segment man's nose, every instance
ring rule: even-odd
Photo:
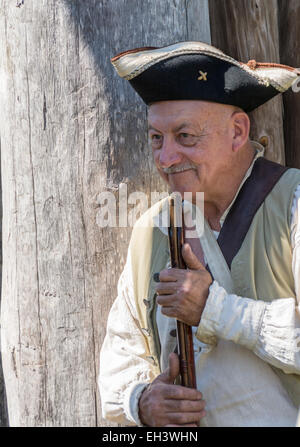
[[[163,142],[163,144],[160,151],[159,162],[161,168],[168,168],[172,166],[181,162],[182,157],[178,149],[175,141],[171,139],[167,138],[165,138]]]

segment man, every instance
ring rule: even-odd
[[[170,269],[166,229],[159,222],[163,201],[144,215],[133,231],[126,264],[118,285],[118,295],[109,315],[106,337],[101,351],[99,384],[104,418],[129,425],[167,426],[204,426],[295,426],[300,397],[300,356],[297,344],[300,324],[299,310],[300,284],[300,225],[298,217],[298,199],[300,195],[300,171],[283,167],[263,159],[260,145],[249,140],[250,125],[247,113],[290,87],[300,73],[291,68],[274,64],[240,63],[213,47],[199,42],[183,42],[163,48],[141,48],[122,53],[111,60],[118,74],[128,80],[149,107],[149,136],[157,169],[172,191],[191,192],[194,202],[197,192],[204,191],[204,215],[207,223],[204,236],[187,239],[182,251],[188,270]],[[193,327],[197,390],[186,388],[174,383],[179,371],[179,362],[176,353],[176,318]]]

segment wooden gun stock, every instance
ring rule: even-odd
[[[177,321],[177,337],[178,353],[180,361],[180,365],[181,385],[192,388],[196,388],[196,381],[194,355],[192,327],[178,320]],[[182,225],[179,226],[179,223],[176,217],[178,213],[175,208],[175,200],[171,195],[170,202],[170,224],[168,229],[171,263],[172,268],[186,269],[187,268],[181,253],[181,249],[184,242],[184,238],[183,217],[182,220]]]

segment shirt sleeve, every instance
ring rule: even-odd
[[[196,334],[197,338],[201,341],[208,344],[213,337],[229,340],[242,345],[250,349],[263,360],[287,373],[293,373],[300,374],[300,286],[299,282],[300,274],[300,224],[298,210],[300,203],[300,185],[295,191],[291,214],[291,242],[293,250],[293,257],[292,266],[295,283],[296,298],[275,299],[269,302],[247,298],[232,294],[227,294],[226,290],[215,281],[210,285],[209,294]]]
[[[110,311],[107,324],[107,330],[100,354],[100,370],[98,378],[103,417],[111,421],[127,425],[142,425],[138,413],[138,403],[140,395],[148,384],[153,381],[157,373],[147,356],[149,355],[143,334],[137,316],[133,295],[130,254],[128,254],[127,261],[118,283],[118,295]]]

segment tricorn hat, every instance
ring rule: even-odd
[[[237,106],[248,112],[258,107],[278,94],[286,91],[300,75],[300,71],[288,66],[274,63],[259,63],[253,60],[246,63],[239,62],[213,46],[200,42],[180,42],[162,48],[150,47],[138,48],[123,52],[112,58],[111,62],[120,76],[128,81],[147,105],[154,102],[170,100],[202,100]]]

